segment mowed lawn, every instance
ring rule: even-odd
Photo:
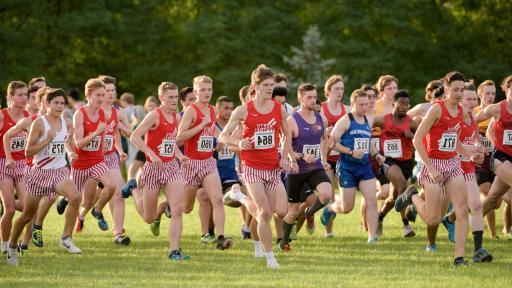
[[[480,287],[504,287],[510,283],[510,270],[512,266],[511,241],[507,241],[502,235],[500,240],[489,240],[486,231],[484,245],[496,258],[491,264],[472,264],[468,267],[455,269],[452,264],[453,258],[453,244],[448,242],[444,228],[440,229],[437,253],[431,254],[424,251],[426,233],[424,224],[420,221],[413,225],[417,232],[417,237],[409,239],[402,238],[401,222],[397,213],[393,212],[385,220],[383,238],[379,244],[371,245],[366,243],[366,233],[362,232],[358,208],[348,215],[338,215],[335,222],[335,238],[324,240],[323,229],[317,216],[317,229],[312,237],[301,230],[298,240],[292,242],[292,252],[283,254],[274,246],[281,269],[276,271],[267,269],[265,260],[253,258],[253,246],[251,241],[242,241],[239,230],[241,225],[238,210],[226,208],[226,232],[236,240],[233,249],[225,251],[216,251],[213,245],[199,244],[200,232],[196,206],[192,214],[184,216],[184,231],[182,248],[192,258],[188,261],[179,263],[168,261],[167,219],[162,222],[161,236],[154,237],[145,223],[137,216],[131,198],[127,202],[127,220],[125,226],[133,243],[128,247],[115,246],[110,232],[101,232],[92,216],[86,219],[84,233],[74,235],[75,242],[84,252],[80,255],[71,255],[59,248],[58,242],[64,217],[57,215],[53,207],[46,221],[44,229],[45,248],[30,247],[29,256],[20,257],[20,266],[16,268],[7,265],[4,258],[0,263],[0,287],[188,287],[225,287],[229,286],[282,287]],[[472,242],[469,237],[466,258],[471,258]],[[111,218],[107,211],[106,216],[111,226]],[[498,215],[501,230],[501,210]]]

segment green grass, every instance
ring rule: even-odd
[[[266,268],[265,260],[254,260],[252,241],[241,241],[239,231],[240,225],[239,212],[227,207],[226,233],[235,237],[235,247],[227,251],[216,251],[213,245],[199,244],[199,221],[197,215],[197,205],[193,214],[184,216],[184,232],[182,248],[192,258],[189,262],[175,263],[168,260],[167,226],[163,220],[160,237],[155,237],[150,233],[149,228],[137,215],[130,198],[127,207],[126,229],[133,242],[129,247],[116,247],[110,232],[101,232],[91,216],[86,219],[84,232],[74,236],[75,243],[83,250],[83,255],[69,255],[57,245],[64,217],[58,216],[53,207],[46,221],[44,233],[45,247],[41,249],[31,246],[27,257],[22,257],[18,268],[9,267],[3,259],[0,263],[0,287],[175,287],[193,286],[198,287],[240,286],[275,287],[442,287],[501,287],[509,283],[512,258],[510,251],[511,242],[504,240],[490,241],[486,235],[484,246],[496,257],[492,264],[472,264],[468,267],[456,269],[452,266],[453,246],[447,239],[444,228],[440,229],[438,237],[438,252],[430,255],[424,251],[426,232],[422,222],[413,225],[417,233],[416,238],[406,239],[401,237],[401,224],[398,214],[393,212],[385,219],[383,239],[378,245],[366,244],[366,233],[362,232],[359,222],[359,212],[354,210],[350,215],[338,215],[335,222],[335,238],[323,239],[323,229],[317,216],[317,230],[312,237],[301,231],[297,241],[292,241],[292,253],[284,254],[274,249],[282,268],[276,272]],[[468,236],[467,258],[471,257],[472,241]],[[110,213],[105,213],[110,224]]]

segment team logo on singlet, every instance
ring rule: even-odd
[[[274,147],[275,145],[274,133],[275,129],[276,121],[273,117],[267,124],[257,124],[257,126],[255,130],[253,141],[255,149],[269,149]]]

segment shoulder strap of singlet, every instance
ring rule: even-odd
[[[354,118],[352,113],[348,113],[349,118],[351,122],[354,121]],[[366,121],[366,116],[365,119]]]

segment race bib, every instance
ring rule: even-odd
[[[512,130],[504,130],[503,135],[503,145],[512,145]]]
[[[167,157],[172,157],[174,156],[175,148],[175,140],[165,140],[165,138],[162,142],[161,146],[159,148],[160,156]]]
[[[274,131],[259,131],[254,133],[254,145],[255,149],[266,149],[273,148],[275,139],[274,138]]]
[[[213,151],[213,136],[200,136],[197,147],[197,150],[200,152],[209,152]]]
[[[369,152],[369,145],[370,139],[368,138],[354,138],[354,149],[352,150],[363,150],[367,155]]]
[[[488,138],[481,136],[480,141],[481,139],[482,146],[487,149],[488,152],[492,152],[496,149],[495,148],[493,144]]]
[[[229,148],[229,145],[223,145],[221,150],[218,153],[218,159],[221,160],[226,160],[233,159],[235,154],[236,153],[232,152]]]
[[[373,146],[376,152],[380,153],[380,138],[371,138],[370,142]]]
[[[443,133],[441,138],[438,142],[439,150],[441,151],[448,152],[452,152],[456,150],[457,134],[453,133]]]
[[[86,146],[82,148],[82,150],[91,152],[98,151],[101,143],[101,136],[95,136]]]
[[[302,150],[303,155],[308,154],[313,155],[315,160],[321,159],[320,158],[320,145],[318,144],[314,145],[303,145],[303,152]]]
[[[389,139],[384,141],[384,147],[383,145],[384,152],[384,156],[394,158],[401,158],[402,156],[402,151],[401,140],[399,139]]]
[[[57,157],[65,155],[65,145],[63,141],[61,142],[51,142],[48,147],[48,156],[53,157]]]
[[[105,139],[104,139],[107,150],[107,151],[111,151],[113,149],[114,137],[111,135],[105,135]]]
[[[13,152],[22,151],[25,149],[26,143],[26,137],[24,136],[17,136],[19,137],[15,137],[11,138],[11,151]]]

